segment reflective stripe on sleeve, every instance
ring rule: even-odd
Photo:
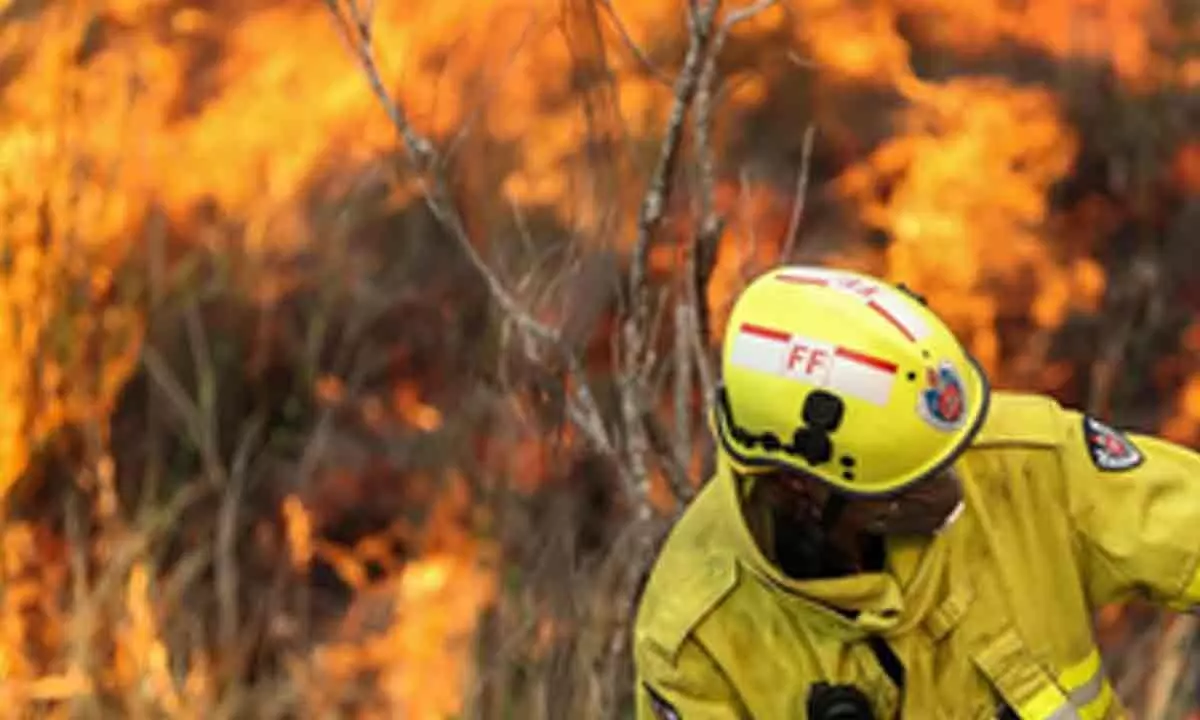
[[[1113,691],[1105,675],[1098,650],[1093,649],[1083,661],[1064,670],[1059,677],[1059,683],[1065,690],[1071,703],[1078,712],[1078,716],[1084,720],[1102,720],[1107,714],[1113,699]]]
[[[1022,720],[1079,720],[1074,707],[1058,687],[1052,685],[1048,685],[1015,710]]]
[[[1104,720],[1113,702],[1113,691],[1104,673],[1098,651],[1093,649],[1083,661],[1064,670],[1058,677],[1058,686],[1047,686],[1015,711],[1023,720]]]

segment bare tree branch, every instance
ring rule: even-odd
[[[716,377],[709,359],[709,349],[707,338],[703,337],[694,326],[688,334],[689,340],[692,345],[691,349],[697,359],[697,369],[699,374],[701,395],[703,399],[703,414],[702,422],[712,416],[714,396],[716,389]]]
[[[749,191],[752,181],[750,170],[744,165],[739,171],[739,217],[745,228],[749,246],[742,256],[753,258],[757,256],[759,243],[759,238],[757,228],[752,210],[752,204]],[[744,285],[748,279],[744,261],[739,267],[739,276]]]
[[[497,93],[500,85],[488,83],[481,97],[477,99],[473,106],[464,118],[460,127],[447,145],[444,154],[447,161],[455,156],[463,143],[467,140],[479,119],[483,115],[488,103]],[[520,51],[524,47],[534,23],[532,16],[523,28],[504,65],[506,70],[512,67]]]
[[[652,239],[660,226],[670,199],[671,181],[678,162],[686,117],[699,87],[703,61],[713,27],[719,0],[711,0],[689,14],[689,45],[682,70],[674,83],[674,98],[665,133],[640,211],[630,267],[626,315],[622,328],[623,351],[621,374],[621,417],[627,433],[626,448],[631,472],[638,483],[635,491],[640,515],[649,516],[647,454],[651,448],[642,419],[644,415],[646,377],[653,359],[647,357],[647,318],[648,304],[646,271]]]
[[[794,51],[790,50],[787,53],[788,60],[798,67],[809,69],[816,69],[820,67],[819,64],[815,61],[808,59],[802,57]]]
[[[1089,397],[1086,409],[1089,413],[1102,417],[1112,417],[1121,369],[1139,333],[1144,333],[1156,318],[1151,317],[1161,302],[1156,292],[1162,285],[1161,263],[1151,251],[1143,250],[1134,257],[1126,272],[1112,284],[1107,315],[1110,319],[1109,328],[1100,347],[1089,378]]]
[[[706,413],[711,410],[714,375],[708,351],[710,328],[706,291],[715,263],[717,247],[725,225],[725,219],[717,213],[715,201],[717,174],[712,130],[717,94],[717,65],[723,47],[734,26],[770,8],[778,0],[763,0],[732,11],[724,17],[704,57],[695,100],[695,149],[698,172],[698,230],[688,249],[685,265],[684,293],[677,311],[677,332],[685,334],[676,345],[677,368],[676,413],[682,405],[682,383],[691,383],[691,362],[682,361],[683,353],[694,360],[700,378]],[[691,454],[690,434],[677,425],[676,454],[684,463]]]
[[[696,332],[705,338],[708,325],[703,289],[707,284],[707,276],[711,271],[705,268],[705,256],[715,253],[715,248],[723,229],[724,222],[715,209],[716,171],[712,133],[717,60],[728,30],[723,24],[705,58],[696,99],[695,150],[698,173],[698,231],[689,249],[686,262],[689,279],[688,295],[695,320],[692,324]]]
[[[630,276],[631,315],[639,314],[638,303],[645,291],[645,276],[651,240],[661,223],[670,199],[671,177],[677,164],[686,116],[698,89],[704,56],[719,0],[711,0],[699,12],[696,19],[689,22],[691,33],[690,43],[682,71],[674,83],[674,98],[665,134],[661,143],[657,162],[640,210]]]
[[[248,480],[248,473],[254,446],[260,439],[262,429],[265,424],[263,415],[259,413],[249,420],[247,429],[239,443],[227,473],[228,481],[221,495],[221,503],[215,531],[214,546],[214,581],[219,609],[217,621],[219,638],[224,646],[237,656],[236,661],[240,663],[245,661],[245,656],[234,649],[239,647],[239,630],[243,627],[238,604],[239,591],[238,560],[238,535],[241,512]]]
[[[747,5],[732,11],[726,16],[720,28],[717,39],[714,45],[714,52],[719,53],[727,35],[734,26],[752,18],[776,4],[779,0],[759,0],[757,2]]]
[[[616,460],[614,446],[597,403],[589,388],[578,358],[562,345],[559,331],[535,319],[508,290],[479,253],[471,239],[464,221],[451,196],[443,159],[432,143],[414,128],[402,106],[391,97],[382,78],[371,43],[370,9],[373,2],[362,8],[351,0],[325,0],[337,30],[364,74],[371,88],[403,142],[404,149],[414,169],[424,202],[443,229],[448,232],[483,278],[491,295],[506,316],[521,332],[527,354],[535,361],[540,355],[539,347],[547,343],[562,353],[567,368],[576,378],[576,391],[568,400],[568,415],[598,450]],[[615,462],[627,487],[633,487],[634,481],[622,464]]]
[[[734,27],[740,23],[753,18],[776,4],[779,0],[758,0],[760,1],[730,11],[719,26],[706,55],[699,80],[699,87],[696,102],[696,128],[698,163],[700,170],[701,236],[719,233],[721,220],[715,215],[714,198],[716,180],[715,162],[711,136],[714,107],[714,93],[717,83],[717,64],[725,43]]]
[[[611,0],[597,0],[597,4],[601,6],[607,13],[623,43],[646,72],[656,79],[667,85],[673,84],[671,78],[654,63],[636,43],[613,6]]]
[[[691,410],[693,387],[693,345],[691,341],[694,331],[692,320],[692,313],[685,290],[675,308],[674,325],[674,403],[673,409],[675,434],[673,446],[674,454],[679,461],[686,463],[691,454],[694,417]]]
[[[566,358],[568,372],[580,380],[573,396],[578,402],[568,403],[567,410],[569,416],[584,433],[599,451],[610,458],[616,458],[616,452],[590,388],[585,381],[586,375],[578,357],[572,354]]]
[[[413,127],[401,105],[393,99],[384,85],[372,47],[369,20],[362,15],[354,3],[348,1],[343,9],[340,0],[324,0],[336,20],[335,25],[357,60],[374,93],[401,137],[407,154],[417,173],[417,180],[427,206],[441,225],[457,242],[484,279],[493,297],[505,312],[517,322],[523,330],[540,339],[553,342],[558,339],[555,330],[534,319],[508,291],[480,255],[471,240],[461,216],[451,200],[441,158],[431,142]]]
[[[692,486],[689,481],[686,462],[677,458],[666,429],[660,419],[652,413],[648,412],[645,417],[648,437],[651,445],[654,449],[665,477],[677,502],[676,508],[684,507],[694,494]]]
[[[797,241],[800,223],[802,219],[806,204],[807,191],[810,175],[815,136],[815,125],[809,124],[804,132],[801,163],[798,173],[796,186],[788,225],[784,238],[784,245],[780,255],[783,261],[790,259]]]
[[[1188,648],[1193,636],[1198,630],[1198,619],[1191,615],[1182,615],[1163,622],[1165,627],[1158,645],[1154,652],[1154,661],[1147,664],[1158,669],[1150,678],[1144,717],[1181,717],[1171,713],[1172,704],[1177,704],[1180,693],[1179,687],[1187,669]]]

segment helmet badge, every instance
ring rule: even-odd
[[[926,385],[918,394],[918,414],[928,423],[939,430],[953,431],[961,427],[966,417],[966,401],[964,384],[953,364],[944,360],[935,368],[928,368],[926,374]]]

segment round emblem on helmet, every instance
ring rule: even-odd
[[[918,413],[924,420],[937,429],[945,431],[953,431],[961,428],[967,416],[965,387],[960,375],[952,363],[943,360],[936,368],[927,368],[925,387],[918,392]]]

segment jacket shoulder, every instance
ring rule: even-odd
[[[1065,412],[1061,405],[1052,398],[1043,395],[997,391],[993,393],[987,418],[972,444],[973,447],[1030,446],[1051,448],[1061,446],[1067,439],[1064,422]]]
[[[720,520],[713,514],[719,509],[707,487],[685,512],[667,537],[656,559],[639,602],[635,630],[635,643],[639,646],[651,645],[674,660],[685,641],[702,621],[711,614],[736,587],[739,575],[736,558],[714,545],[713,541],[721,532],[713,525]]]

